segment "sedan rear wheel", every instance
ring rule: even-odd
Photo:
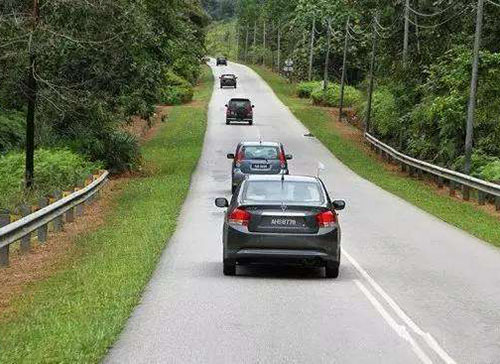
[[[226,261],[224,261],[223,264],[223,274],[227,276],[232,276],[236,275],[236,265],[237,264]]]
[[[337,278],[339,275],[339,264],[335,262],[327,262],[325,268],[325,274],[326,278]]]

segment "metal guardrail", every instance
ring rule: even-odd
[[[86,186],[54,202],[47,206],[42,208],[0,228],[0,266],[6,266],[9,262],[9,246],[14,242],[25,239],[33,232],[38,230],[38,237],[42,236],[44,241],[46,237],[49,223],[55,220],[59,220],[59,224],[62,225],[62,217],[66,213],[66,221],[73,221],[75,209],[85,202],[89,202],[95,196],[108,180],[109,172],[105,171],[99,177]]]
[[[484,204],[487,195],[494,196],[497,211],[500,210],[500,185],[482,180],[474,177],[438,166],[432,164],[406,155],[398,151],[377,139],[369,133],[365,133],[365,138],[373,147],[381,152],[383,156],[387,156],[400,163],[403,171],[408,168],[409,173],[413,174],[415,170],[419,175],[423,172],[438,177],[438,186],[441,188],[446,180],[450,182],[450,194],[453,194],[457,186],[461,186],[463,191],[463,196],[465,200],[469,199],[470,190],[474,190],[478,191],[478,200],[480,204]]]

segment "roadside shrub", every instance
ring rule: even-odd
[[[495,157],[489,156],[485,154],[481,153],[473,153],[471,159],[471,175],[478,178],[486,180],[492,182],[500,183],[500,159]],[[463,172],[464,162],[464,156],[460,156],[460,157],[456,159],[452,166],[452,168],[458,171]]]
[[[378,87],[376,91],[373,93],[372,106],[372,125],[375,133],[384,138],[398,136],[399,128],[400,124],[398,111],[396,106],[396,102],[395,98],[391,92],[387,87]]]
[[[314,89],[311,93],[311,99],[315,105],[320,105],[334,107],[338,107],[340,103],[340,85],[336,84],[330,84],[325,92],[321,87]],[[357,104],[359,104],[362,98],[361,92],[355,88],[351,86],[346,85],[344,88],[344,107],[352,107]]]
[[[162,90],[162,102],[163,102],[169,105],[176,105],[188,102],[192,100],[193,96],[193,88],[190,83],[171,71],[167,71],[165,78],[165,85]]]
[[[480,174],[480,178],[490,181],[498,183],[500,183],[500,160],[498,159],[496,160],[491,162],[486,165],[481,169]]]
[[[303,98],[307,98],[311,97],[311,93],[316,89],[320,88],[321,86],[321,82],[316,81],[313,81],[309,82],[302,82],[298,84],[296,89],[298,97]]]
[[[25,136],[25,119],[23,114],[19,112],[6,112],[0,111],[0,153],[5,153],[10,150],[18,148],[24,146]]]
[[[37,149],[35,153],[34,163],[35,167],[34,172],[34,188],[31,194],[25,196],[23,188],[25,161],[25,156],[24,152],[12,152],[0,157],[0,196],[0,207],[5,208],[12,208],[23,202],[36,201],[37,197],[47,195],[58,189],[66,189],[75,186],[86,178],[85,177],[102,167],[101,163],[90,162],[82,156],[67,149]]]

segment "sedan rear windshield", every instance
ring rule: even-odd
[[[227,74],[226,75],[222,75],[222,78],[229,79],[234,79],[235,77],[235,75]]]
[[[242,146],[243,160],[275,160],[279,159],[279,148],[270,146]]]
[[[247,181],[243,192],[242,199],[245,204],[274,203],[313,205],[323,204],[325,200],[322,190],[318,182],[287,181]]]

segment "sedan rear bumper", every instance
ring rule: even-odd
[[[246,231],[247,228],[236,229],[226,224],[224,238],[224,259],[241,263],[256,262],[289,263],[294,263],[307,261],[314,263],[323,264],[327,262],[340,262],[340,234],[338,228],[322,229],[316,234],[282,234],[254,233]]]

